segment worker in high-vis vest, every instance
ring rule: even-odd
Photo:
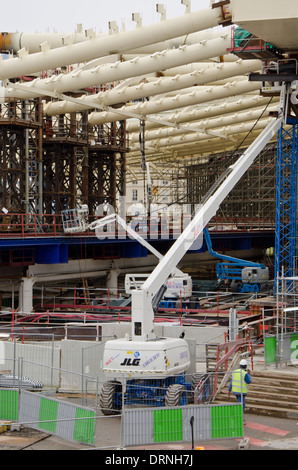
[[[251,372],[247,368],[247,361],[244,359],[240,361],[239,369],[235,370],[232,375],[229,387],[229,395],[231,391],[236,397],[239,403],[243,405],[243,413],[245,410],[246,405],[245,402],[245,398],[247,394],[247,387],[251,382],[252,380],[251,376]]]

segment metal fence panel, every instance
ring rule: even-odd
[[[191,417],[193,417],[193,432],[196,439],[200,441],[205,440],[211,440],[211,427],[210,410],[210,406],[198,406],[194,407],[188,407],[184,409],[184,440],[189,443],[192,439]]]
[[[75,425],[74,429],[73,440],[77,441],[81,443],[90,444],[95,445],[95,435],[96,421],[95,417],[96,415],[94,411],[86,409],[80,407],[76,407],[76,414]]]
[[[13,371],[13,359],[22,358],[23,362],[23,368],[22,375],[29,377],[32,380],[40,381],[45,386],[51,386],[58,387],[60,378],[59,374],[60,360],[60,346],[55,343],[21,344],[16,341],[12,342],[5,342],[2,347],[3,351],[0,366],[0,371]]]
[[[152,445],[155,444],[175,442],[191,442],[192,438],[196,441],[204,441],[216,439],[233,438],[243,438],[243,410],[241,405],[237,404],[233,405],[204,405],[169,408],[149,408],[124,410],[122,414],[122,438],[124,446]]]
[[[38,428],[53,434],[57,434],[56,428],[57,424],[59,403],[55,400],[49,399],[46,397],[41,397],[40,403],[39,414],[39,421]]]
[[[242,405],[227,405],[223,406],[219,405],[210,406],[211,410],[211,439],[217,439],[236,438],[243,437],[243,412]]]
[[[154,443],[172,442],[183,441],[183,427],[183,412],[181,408],[164,408],[153,411],[154,419]]]
[[[102,360],[104,345],[103,343],[96,343],[81,341],[63,340],[61,343],[61,378],[60,391],[64,392],[73,391],[82,391],[82,373],[88,377],[94,378],[89,382],[88,391],[96,392],[97,389],[96,378],[100,381],[104,381],[104,376],[102,370]]]
[[[266,364],[271,364],[276,362],[277,347],[277,343],[275,335],[270,337],[266,337],[264,338],[265,348],[265,360]]]
[[[152,409],[148,408],[141,408],[143,409],[125,410],[123,411],[121,423],[122,427],[122,435],[125,439],[124,446],[129,446],[147,444],[154,444],[153,433],[154,435],[153,426],[153,414]]]
[[[298,362],[298,335],[296,332],[288,333],[290,332],[277,336],[268,336],[264,338],[265,352],[265,361],[266,365],[274,364],[278,362],[291,363],[296,365]]]
[[[20,400],[19,407],[19,421],[23,423],[28,422],[33,422],[36,427],[39,420],[39,413],[41,396],[39,394],[31,393],[24,391],[20,395],[19,402]],[[30,427],[33,427],[34,425],[30,423]]]
[[[76,414],[76,407],[67,403],[61,402],[58,408],[57,417],[56,434],[63,438],[67,440],[73,440],[75,422]]]
[[[21,392],[19,415],[19,422],[35,429],[47,432],[58,436],[69,441],[76,441],[85,444],[95,445],[95,434],[96,416],[95,411],[72,404],[49,398],[45,396],[25,391]]]
[[[2,420],[17,421],[18,419],[18,391],[16,390],[9,390],[1,389],[0,392],[0,419]]]

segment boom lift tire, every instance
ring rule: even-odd
[[[99,402],[101,411],[105,416],[117,415],[121,413],[121,405],[117,403],[116,398],[116,394],[121,392],[122,388],[121,383],[114,381],[110,381],[104,383],[102,388]]]
[[[173,384],[168,387],[165,397],[165,406],[167,407],[186,406],[188,402],[188,400],[187,391],[185,386],[180,384]]]

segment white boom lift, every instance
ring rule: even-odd
[[[208,223],[215,215],[220,205],[238,182],[262,150],[269,142],[281,126],[284,118],[280,117],[270,123],[251,146],[229,170],[229,173],[216,191],[196,214],[193,219],[147,279],[142,288],[132,293],[132,338],[127,341],[120,340],[106,345],[107,351],[119,351],[119,356],[103,367],[107,371],[141,375],[154,372],[167,376],[187,370],[189,366],[189,357],[187,343],[180,339],[157,339],[154,330],[153,300],[173,270],[191,247]],[[123,367],[123,352],[128,349],[139,353],[142,359],[137,367]],[[146,367],[141,367],[147,353],[148,348],[155,353],[159,352],[165,362],[160,361],[159,365],[155,362],[150,364]]]
[[[103,391],[106,395],[106,406],[110,406],[111,400],[110,388],[116,384],[115,379],[130,379],[134,380],[154,379],[158,380],[163,379],[167,384],[167,378],[180,376],[186,373],[190,366],[190,355],[187,341],[182,338],[157,338],[154,329],[154,307],[164,293],[166,281],[175,270],[177,265],[202,233],[207,224],[215,216],[220,205],[245,173],[262,150],[270,141],[281,127],[284,119],[286,93],[282,93],[279,116],[273,120],[238,160],[235,164],[230,167],[219,180],[219,185],[194,216],[192,220],[146,280],[141,288],[132,292],[132,328],[131,335],[124,338],[108,341],[105,345],[103,361],[103,371],[111,376],[111,381],[107,382],[107,387]],[[84,208],[77,215],[77,223],[72,227],[65,225],[66,232],[94,229],[106,221],[95,221],[89,227],[84,221]],[[170,399],[166,399],[165,404],[174,404]],[[170,387],[179,387],[176,383]],[[178,384],[181,388],[181,379]]]

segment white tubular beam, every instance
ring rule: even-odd
[[[182,161],[186,158],[210,157],[210,144],[211,146],[213,155],[217,154],[221,154],[229,151],[233,152],[237,148],[238,150],[245,149],[252,144],[255,139],[260,135],[261,130],[252,132],[247,138],[247,133],[241,133],[237,135],[233,136],[233,140],[225,140],[225,141],[217,139],[217,142],[212,142],[206,141],[199,147],[191,146],[193,147],[184,148],[181,150],[176,151],[174,150],[176,158],[182,160]],[[270,140],[270,143],[276,143],[277,139],[277,135]]]
[[[162,74],[165,77],[172,77],[178,74],[182,74],[191,73],[197,70],[202,68],[202,66],[208,67],[213,64],[218,64],[223,63],[225,64],[230,63],[234,63],[240,60],[239,59],[238,57],[230,53],[224,56],[224,60],[214,60],[211,58],[207,59],[209,60],[204,62],[193,63],[179,67],[176,67],[163,71]]]
[[[38,93],[40,90],[61,93],[66,91],[70,92],[86,88],[86,87],[95,86],[138,76],[142,76],[169,68],[197,61],[206,59],[217,50],[221,51],[226,50],[229,45],[229,39],[225,35],[224,37],[212,40],[206,43],[182,47],[178,49],[166,51],[154,54],[148,57],[136,58],[128,62],[118,62],[90,70],[77,71],[69,74],[63,74],[46,79],[37,79],[27,84],[23,84],[28,88],[29,96],[34,97],[34,92]],[[7,90],[7,97],[14,97],[22,99],[29,98],[21,94],[13,95],[13,90]],[[0,62],[0,74],[2,64]]]
[[[174,158],[174,161],[181,161],[185,162],[185,159],[189,159],[210,158],[210,152],[212,149],[212,155],[219,154],[229,151],[233,151],[237,148],[241,149],[245,149],[260,135],[260,130],[254,131],[247,138],[247,132],[234,135],[232,139],[210,139],[205,140],[198,145],[181,146],[181,148],[178,146],[171,148],[163,148],[160,152],[156,151],[148,154],[146,156],[151,165],[154,164],[166,164],[164,163],[172,164]],[[140,155],[134,154],[133,156],[128,158],[129,168],[133,168],[133,166],[139,167]],[[275,135],[270,141],[269,143],[276,142],[277,138]]]
[[[202,139],[198,142],[195,140],[188,142],[181,143],[176,145],[156,148],[150,146],[146,151],[146,156],[150,162],[155,161],[159,162],[162,159],[172,157],[184,159],[188,156],[193,156],[198,157],[204,155],[212,155],[215,153],[227,151],[227,149],[234,150],[245,140],[241,148],[247,148],[250,143],[260,134],[266,124],[270,122],[273,118],[268,118],[260,121],[259,122],[252,131],[253,123],[250,126],[246,124],[242,126],[235,126],[233,130],[230,128],[226,130],[231,134],[226,133],[226,138],[222,138],[214,136],[202,135]],[[140,151],[136,151],[128,154],[128,161],[129,165],[141,162],[140,161]]]
[[[269,102],[270,98],[267,98],[260,95],[256,95],[251,97],[239,99],[235,101],[225,101],[218,105],[212,105],[199,109],[195,108],[181,111],[167,115],[167,120],[172,123],[178,125],[182,123],[187,123],[213,117],[220,116],[227,114],[257,107],[264,106]],[[135,132],[139,132],[139,122],[133,121],[127,121],[127,131],[131,134]],[[146,122],[146,130],[156,129],[162,126],[162,122],[158,123],[158,117],[155,122]],[[273,98],[271,102],[279,102],[279,98]]]
[[[204,133],[200,132],[194,133],[185,133],[182,135],[176,137],[161,139],[151,142],[146,145],[146,153],[149,157],[150,152],[155,153],[157,149],[168,148],[172,149],[175,147],[180,149],[187,148],[193,145],[197,146],[200,143],[210,139],[210,153],[212,153],[212,138],[229,139],[233,138],[233,135],[237,135],[241,133],[248,133],[252,129],[253,123],[251,122],[241,124],[233,125],[220,128],[212,135],[212,131]],[[265,128],[269,124],[271,120],[277,118],[267,118],[265,119],[261,119],[256,125],[254,129],[259,130]],[[139,148],[136,146],[131,146],[131,152],[139,152]]]
[[[68,44],[74,44],[87,41],[91,38],[86,33],[81,30],[74,33],[28,33],[24,32],[8,33],[4,33],[0,34],[0,48],[4,50],[11,50],[15,53],[22,49],[26,49],[29,54],[39,53],[43,44],[47,44],[48,49],[54,49],[62,47]],[[102,34],[97,36],[103,36]]]
[[[191,73],[200,69],[204,66],[206,68],[212,64],[227,63],[237,62],[239,59],[237,56],[230,53],[228,53],[223,56],[218,56],[214,58],[210,58],[203,62],[196,62],[189,64],[177,67],[173,67],[173,68],[162,71],[162,76],[167,77],[172,77],[176,75],[181,74]],[[135,55],[120,54],[122,61],[127,61],[131,60],[137,56]],[[149,55],[138,55],[138,57],[144,57]],[[97,62],[96,61],[92,61],[89,64]]]
[[[166,164],[173,165],[173,160],[178,162],[180,161],[185,162],[185,158],[189,161],[193,159],[210,159],[210,148],[212,148],[212,155],[221,154],[224,152],[234,151],[236,149],[246,149],[260,134],[260,130],[252,132],[247,138],[247,134],[243,133],[239,134],[230,140],[211,139],[203,142],[198,146],[185,147],[180,150],[176,148],[163,149],[163,153],[157,153],[147,156],[149,162],[152,167],[155,163],[164,165]],[[137,169],[140,165],[140,157],[136,156],[135,158],[129,159],[129,168],[134,168],[134,164]],[[276,134],[270,141],[270,143],[276,143],[277,139]]]
[[[111,106],[120,103],[126,103],[138,99],[184,89],[196,85],[202,85],[211,81],[216,81],[225,78],[229,78],[235,75],[241,75],[250,72],[260,70],[261,64],[259,60],[241,61],[241,60],[234,64],[212,64],[211,67],[189,74],[181,76],[177,76],[172,78],[161,78],[149,83],[143,82],[136,86],[128,86],[124,88],[114,89],[107,92],[103,92],[96,95],[91,95],[82,97],[82,105],[77,105],[64,101],[47,104],[44,109],[45,114],[50,116],[74,112],[78,112],[86,108],[85,103],[91,107],[94,100],[97,102],[106,106]]]
[[[52,97],[56,99],[68,100],[70,102],[76,103],[76,104],[80,103],[80,99],[69,96],[65,94],[58,94],[54,92],[47,92],[40,90],[40,95],[47,95]],[[119,119],[127,118],[126,119],[132,118],[136,118],[140,120],[143,119],[143,115],[138,115],[134,113],[132,114],[128,111],[127,110],[125,115],[124,117],[123,113],[119,114]],[[19,90],[23,90],[23,85],[21,84],[17,84],[10,82],[8,82],[9,87],[13,89]],[[93,107],[98,110],[98,108],[101,112],[103,110],[103,106],[95,103],[93,103]],[[165,120],[162,121],[165,126],[173,126],[173,124]],[[148,122],[149,121],[155,121],[155,117],[147,117]],[[107,108],[109,109],[113,111],[113,108]],[[159,123],[160,125],[160,120]]]
[[[154,131],[145,132],[145,141],[148,142],[152,140],[156,141],[159,139],[168,138],[181,135],[186,133],[189,126],[189,132],[194,132],[195,127],[197,127],[197,132],[208,133],[208,131],[218,128],[251,121],[250,122],[256,121],[260,116],[264,108],[258,108],[255,110],[249,110],[242,112],[227,115],[212,119],[207,119],[192,123],[193,124],[184,124],[183,129],[175,128],[164,128]],[[130,149],[133,152],[134,146],[139,140],[139,133],[129,135]],[[278,111],[278,104],[273,104],[263,113],[263,118],[269,116],[269,112]]]
[[[128,113],[145,116],[180,108],[191,106],[242,94],[260,91],[262,86],[259,82],[248,82],[243,80],[242,82],[232,83],[223,86],[213,87],[208,87],[202,91],[200,90],[189,95],[178,95],[173,98],[164,98],[150,102],[141,103],[134,106],[125,106],[114,112],[94,112],[89,115],[89,124],[94,125],[115,122],[121,119],[121,115],[126,115]]]
[[[190,34],[167,41],[150,45],[145,47],[130,50],[124,53],[124,60],[126,56],[144,54],[148,55],[154,53],[158,51],[162,51],[168,49],[173,49],[178,48],[183,45],[192,45],[200,43],[202,41],[208,41],[212,39],[215,39],[225,34],[229,35],[231,37],[231,27],[225,27],[225,28],[205,30]]]
[[[2,80],[30,74],[59,67],[87,61],[112,54],[117,54],[135,48],[152,44],[152,37],[156,43],[217,26],[221,20],[221,8],[213,9],[209,8],[186,15],[171,19],[151,25],[138,28],[134,30],[92,39],[85,42],[67,46],[34,54],[31,54],[25,57],[6,60],[0,63],[0,79]]]

